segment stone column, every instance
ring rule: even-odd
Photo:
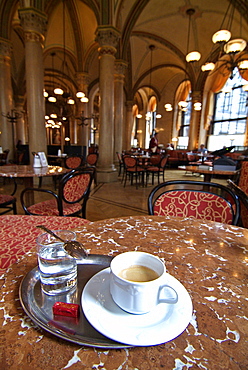
[[[114,104],[115,108],[114,127],[114,154],[113,152],[114,159],[114,163],[118,164],[116,153],[117,152],[121,153],[123,149],[123,143],[124,121],[124,78],[125,80],[124,72],[127,67],[127,63],[121,60],[117,60],[115,63],[114,85],[115,91],[114,99],[115,103]]]
[[[78,126],[78,144],[83,146],[82,147],[83,155],[87,156],[88,152],[89,136],[90,132],[91,120],[84,121],[86,125],[82,125]],[[84,72],[78,72],[76,76],[76,78],[78,86],[78,90],[84,93],[86,97],[88,97],[88,93],[89,77],[88,73]],[[83,116],[88,117],[89,112],[88,107],[88,103],[86,103],[79,101],[77,107],[77,111],[76,115],[79,116],[85,115]],[[81,123],[80,120],[77,120],[77,125]]]
[[[198,111],[194,110],[194,103],[197,102],[201,101],[201,96],[200,92],[195,91],[194,93],[193,91],[191,95],[192,99],[192,106],[190,122],[189,138],[188,147],[189,150],[193,150],[197,148],[197,146],[199,146],[198,140],[199,132],[199,127],[201,111]]]
[[[133,124],[133,110],[132,112],[133,105],[133,101],[127,101],[126,104],[126,123],[125,138],[125,142],[124,146],[126,150],[129,150],[131,147],[131,140]]]
[[[26,76],[27,108],[29,128],[29,149],[30,153],[39,151],[47,152],[46,134],[45,127],[45,103],[43,94],[44,86],[43,48],[44,38],[44,34],[46,29],[47,19],[45,14],[33,8],[24,8],[19,10],[19,14],[25,37],[25,56]],[[31,163],[34,156],[30,154]]]
[[[97,31],[96,41],[98,42],[100,46],[98,50],[100,63],[100,74],[99,79],[100,97],[101,101],[100,106],[100,122],[99,145],[98,175],[98,182],[106,182],[117,181],[117,172],[113,162],[114,140],[114,68],[116,48],[120,37],[119,33],[115,28],[108,26],[100,26]]]
[[[20,115],[18,117],[16,123],[16,138],[17,140],[21,140],[22,144],[26,144],[27,138],[26,140],[25,123],[25,117],[24,115],[25,113],[23,108],[24,104],[24,97],[22,96],[18,96],[16,97],[15,98],[15,108]]]
[[[6,114],[10,113],[13,108],[13,103],[11,81],[11,67],[10,63],[12,50],[12,46],[9,40],[4,39],[0,37],[0,84],[1,88],[0,99],[0,145],[3,150],[8,149],[10,150],[8,158],[14,159],[14,145],[13,130],[12,123],[8,121],[8,119],[1,114],[7,115]]]

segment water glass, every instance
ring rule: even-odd
[[[68,254],[64,248],[64,243],[47,233],[42,233],[37,239],[38,266],[39,266],[41,286],[44,293],[49,295],[62,294],[71,290],[77,285],[77,267],[76,260]],[[55,230],[54,233],[66,241],[75,240],[77,235],[74,232],[66,230]]]

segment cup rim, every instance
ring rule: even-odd
[[[162,260],[158,257],[150,253],[145,252],[141,251],[126,251],[128,252],[124,252],[117,255],[113,258],[110,264],[110,269],[114,276],[124,282],[128,282],[131,285],[138,285],[151,284],[158,281],[158,280],[163,278],[165,273],[166,273],[166,269],[164,264]],[[116,273],[113,271],[112,266],[116,257],[126,254],[130,254],[131,253],[137,253],[150,256],[160,262],[163,267],[163,271],[156,279],[148,281],[142,282],[137,282],[126,279],[121,277]]]

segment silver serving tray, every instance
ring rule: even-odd
[[[44,294],[41,288],[38,266],[31,270],[22,280],[19,290],[19,295],[22,307],[28,316],[39,326],[50,333],[58,337],[77,344],[93,347],[106,348],[125,348],[130,346],[114,341],[104,336],[93,328],[84,315],[81,305],[81,296],[84,286],[90,278],[102,269],[109,267],[112,257],[103,255],[96,255],[92,254],[87,257],[77,261],[78,273],[78,281],[77,288],[70,293],[51,296]],[[53,316],[52,308],[53,304],[58,301],[80,304],[80,317],[77,319],[64,316]]]

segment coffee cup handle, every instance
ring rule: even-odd
[[[178,295],[174,288],[170,287],[172,286],[167,285],[164,285],[160,286],[158,294],[158,303],[167,303],[174,304],[178,302]],[[165,288],[168,289],[172,290],[174,293],[174,297],[162,298],[160,298],[160,295],[161,293]]]

